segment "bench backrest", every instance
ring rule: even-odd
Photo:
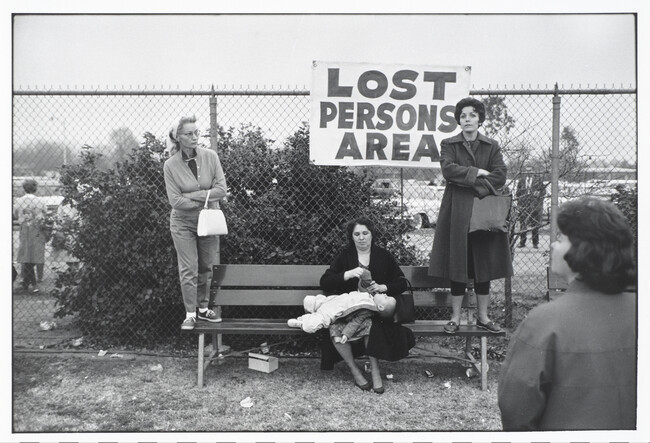
[[[223,264],[214,266],[212,285],[214,293],[214,304],[220,306],[302,306],[305,295],[316,295],[322,293],[320,286],[320,279],[329,265],[255,265]],[[442,307],[451,305],[449,294],[445,281],[427,275],[427,266],[401,266],[405,276],[411,283],[413,290],[415,305],[421,307]],[[465,306],[475,306],[475,296],[465,298]]]

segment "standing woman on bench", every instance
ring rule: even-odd
[[[459,329],[463,298],[469,278],[474,280],[474,289],[477,296],[477,326],[492,332],[500,332],[501,327],[488,318],[491,280],[513,276],[512,263],[508,235],[504,232],[478,231],[469,233],[474,197],[484,197],[505,184],[507,171],[498,143],[477,131],[485,119],[485,107],[479,100],[469,97],[458,101],[455,110],[455,119],[462,129],[460,134],[441,141],[441,171],[447,182],[440,207],[430,259],[429,275],[449,280],[452,298],[452,317],[444,327],[446,333],[455,334]]]
[[[209,191],[209,207],[214,208],[218,207],[218,201],[226,196],[226,181],[220,161],[215,151],[198,146],[200,133],[194,115],[180,118],[169,131],[167,145],[170,155],[164,165],[164,176],[168,198],[172,208],[170,216],[170,229],[177,255],[181,290],[186,313],[181,329],[192,330],[197,319],[213,322],[221,321],[214,311],[208,308],[209,296],[213,265],[216,255],[218,243],[218,236],[210,236],[198,237],[197,232],[199,214],[204,205]]]
[[[391,253],[375,244],[376,231],[374,225],[369,219],[362,217],[348,223],[346,229],[349,246],[342,251],[337,256],[321,278],[320,285],[322,290],[331,294],[344,294],[358,290],[359,280],[365,270],[369,270],[374,281],[365,289],[371,293],[383,293],[396,299],[397,304],[401,304],[401,294],[406,290],[407,284],[403,274],[396,260]],[[393,321],[393,318],[383,318],[376,315],[371,318],[370,328],[362,334],[362,340],[333,343],[328,334],[322,341],[321,369],[332,370],[335,363],[343,359],[348,366],[354,378],[355,385],[362,390],[382,394],[384,389],[377,359],[396,361],[406,357],[415,343],[414,337],[411,330]],[[353,357],[365,355],[369,357],[371,369],[372,383],[368,382],[355,362]],[[329,328],[337,328],[334,324]]]

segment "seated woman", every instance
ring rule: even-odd
[[[623,214],[611,203],[593,199],[582,199],[564,203],[556,220],[561,233],[551,246],[551,271],[569,281],[567,292],[553,301],[534,308],[522,322],[513,336],[499,377],[498,398],[503,427],[505,431],[631,429],[636,428],[637,358],[637,295],[633,292],[625,292],[626,287],[635,281],[633,234]]]
[[[321,278],[320,282],[321,288],[325,293],[338,294],[349,293],[359,288],[359,282],[365,271],[369,270],[374,278],[365,289],[372,294],[381,293],[394,298],[398,306],[401,301],[401,294],[406,290],[407,282],[395,258],[386,250],[374,244],[375,225],[369,219],[362,217],[348,223],[346,230],[349,245],[337,256]],[[356,386],[363,390],[372,390],[376,393],[383,393],[384,389],[379,368],[378,359],[394,361],[404,358],[415,343],[412,331],[393,321],[393,318],[384,318],[374,315],[371,319],[370,326],[365,332],[357,333],[357,337],[362,336],[364,340],[356,340],[352,343],[338,341],[329,338],[322,341],[321,369],[332,370],[335,363],[343,359],[349,368],[354,378]],[[372,377],[372,384],[368,382],[354,360],[355,356],[360,356],[365,353],[369,357]],[[340,336],[341,332],[335,329],[342,326],[336,322],[330,326],[330,336]]]

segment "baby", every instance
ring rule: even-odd
[[[305,297],[303,304],[307,313],[295,319],[289,319],[287,323],[289,327],[302,328],[305,332],[313,333],[322,328],[327,328],[333,323],[347,316],[341,335],[334,337],[335,341],[343,343],[354,337],[356,333],[373,314],[377,313],[383,318],[391,318],[395,313],[396,299],[383,293],[371,294],[365,289],[373,283],[369,272],[364,272],[359,283],[359,291],[330,296],[318,295]]]

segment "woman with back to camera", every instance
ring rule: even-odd
[[[199,214],[204,205],[209,191],[209,207],[216,208],[219,200],[226,196],[226,181],[220,161],[215,151],[197,146],[200,133],[197,128],[195,116],[180,118],[168,132],[168,147],[170,154],[164,165],[164,175],[168,199],[172,208],[170,216],[170,229],[177,255],[181,290],[186,313],[186,317],[181,326],[182,329],[193,329],[197,319],[213,322],[222,320],[208,307],[210,283],[212,278],[212,268],[216,256],[218,236],[197,236],[197,230]]]
[[[371,293],[380,293],[395,298],[397,304],[401,304],[401,295],[406,289],[407,284],[402,271],[393,255],[385,249],[375,244],[376,231],[373,223],[368,218],[360,217],[348,223],[346,227],[348,246],[338,254],[320,280],[321,289],[327,293],[338,294],[348,293],[358,290],[360,279],[365,272],[369,271],[373,281],[364,289]],[[321,369],[330,370],[337,361],[344,360],[353,375],[356,386],[365,391],[372,390],[379,395],[384,392],[378,360],[396,361],[407,356],[409,350],[416,344],[411,330],[397,323],[391,318],[385,318],[375,315],[370,319],[369,328],[361,334],[364,338],[354,343],[337,341],[328,337],[322,341]],[[368,382],[354,360],[354,356],[360,356],[364,353],[369,356],[371,371],[372,383]],[[332,336],[336,337],[338,323],[330,326]]]
[[[485,119],[485,107],[479,100],[469,97],[458,101],[455,110],[455,118],[461,129],[461,134],[441,141],[441,169],[446,185],[441,204],[430,258],[429,275],[449,280],[452,298],[452,319],[443,327],[446,333],[455,334],[459,329],[463,298],[469,279],[473,279],[475,292],[477,296],[477,326],[495,333],[501,331],[500,326],[488,318],[491,280],[513,276],[510,248],[507,233],[503,232],[479,231],[469,233],[474,197],[484,197],[505,185],[507,170],[498,143],[480,133],[479,128]]]
[[[26,292],[31,284],[33,293],[39,292],[35,270],[36,266],[44,264],[45,248],[47,237],[44,229],[47,209],[45,204],[41,198],[35,195],[39,186],[35,179],[26,179],[22,184],[25,195],[17,199],[14,205],[14,217],[20,225],[19,246],[16,259],[21,265],[22,287]]]
[[[511,338],[507,355],[499,376],[498,399],[504,431],[554,430],[636,429],[637,356],[636,297],[635,292],[624,292],[628,285],[634,284],[635,272],[633,234],[626,219],[613,203],[587,198],[567,202],[561,207],[557,220],[560,235],[551,245],[551,271],[569,281],[567,291],[552,302],[536,306],[521,323]]]

